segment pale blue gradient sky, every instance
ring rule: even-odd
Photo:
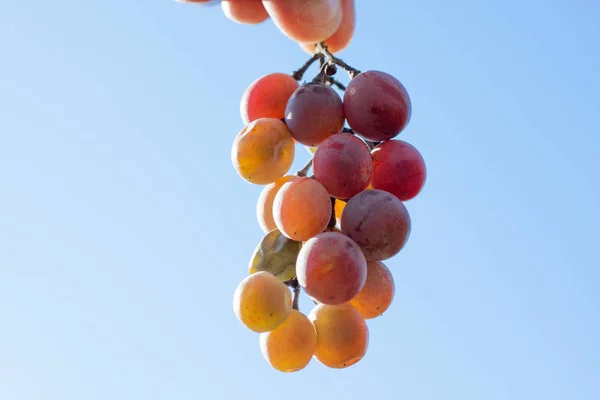
[[[230,164],[230,145],[240,128],[239,99],[247,84],[264,73],[295,70],[308,57],[269,22],[257,27],[235,25],[223,17],[219,9],[188,6],[169,1],[95,1],[56,0],[43,2],[3,2],[0,9],[0,398],[4,400],[312,399],[369,398],[424,400],[595,400],[600,398],[599,242],[600,236],[600,100],[600,4],[596,1],[376,1],[358,0],[358,23],[355,40],[341,56],[361,69],[381,69],[398,77],[408,88],[415,106],[411,123],[401,137],[419,147],[429,167],[427,185],[419,197],[407,203],[414,225],[408,246],[388,264],[398,282],[395,304],[383,317],[370,323],[371,339],[368,355],[357,365],[344,371],[330,370],[315,362],[300,373],[285,375],[272,370],[260,355],[257,336],[244,328],[233,316],[231,297],[238,282],[246,275],[248,260],[262,234],[255,220],[255,204],[260,188],[241,181]],[[305,162],[309,154],[299,151],[298,166]]]

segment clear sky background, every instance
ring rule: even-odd
[[[184,5],[167,0],[86,1],[56,0],[37,2],[4,1],[0,7],[0,392],[1,400],[384,399],[437,400],[597,400],[600,396],[599,246],[600,232],[600,3],[593,0],[419,1],[357,0],[358,24],[354,41],[340,56],[360,69],[380,69],[398,77],[410,91],[414,109],[411,123],[401,137],[418,147],[428,164],[428,181],[419,198],[407,202],[414,226],[407,247],[388,264],[398,284],[395,302],[386,315],[369,323],[371,336],[368,353],[360,363],[346,370],[329,370],[314,360],[303,372],[282,375],[271,368],[261,356],[257,337],[236,320],[232,310],[232,292],[247,273],[249,257],[262,236],[254,215],[259,188],[239,179],[230,162],[231,141],[242,127],[238,102],[248,83],[265,73],[294,70],[309,57],[268,22],[258,26],[240,26],[226,20],[219,9]],[[299,148],[296,167],[308,161],[308,153]],[[308,313],[311,305],[303,299],[300,309]]]

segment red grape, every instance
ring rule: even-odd
[[[323,140],[332,135],[341,131],[344,124],[344,116],[342,100],[334,89],[324,84],[316,84],[312,83],[300,87],[293,93],[288,102],[285,113],[285,121],[292,135],[296,141],[308,146],[318,146]]]
[[[411,222],[407,209],[399,199],[388,192],[376,189],[364,191],[351,198],[347,203],[341,216],[341,231],[357,243],[362,250],[367,261],[380,261],[388,259],[399,253],[406,243],[410,234]]]
[[[292,76],[282,73],[273,73],[263,76],[252,82],[244,92],[240,105],[240,112],[242,120],[245,124],[261,118],[273,118],[280,119],[284,118],[285,108],[288,101],[293,92],[298,88],[299,84]]]
[[[315,178],[325,187],[331,196],[341,199],[348,199],[365,189],[369,184],[373,171],[373,160],[368,148],[362,140],[355,136],[347,133],[338,133],[324,140],[318,147],[314,156],[313,166]]]
[[[392,139],[400,133],[407,125],[411,116],[411,102],[405,87],[394,77],[384,72],[376,71],[366,71],[353,78],[348,85],[344,95],[343,103],[345,116],[349,125],[357,134],[370,141],[380,141]]]
[[[426,179],[426,166],[423,158],[417,149],[407,142],[398,140],[391,140],[382,143],[375,147],[372,152],[374,166],[374,170],[371,182],[373,188],[388,191],[403,201],[409,200],[417,196],[423,187]]]
[[[367,274],[367,264],[360,247],[347,236],[337,232],[324,232],[310,239],[302,246],[296,262],[296,271],[299,284],[306,292],[310,296],[322,304],[336,305],[350,301],[360,292],[365,283]]]

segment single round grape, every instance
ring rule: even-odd
[[[353,299],[361,290],[365,282],[367,274],[367,264],[360,247],[344,234],[335,232],[324,232],[308,240],[301,248],[296,263],[296,272],[299,284],[307,294],[320,303],[332,305],[344,303]]]
[[[285,183],[299,178],[298,176],[292,175],[287,175],[264,187],[259,197],[256,210],[258,223],[262,230],[267,234],[277,227],[276,226],[273,216],[273,203],[276,195],[279,190]]]
[[[331,136],[323,141],[318,147],[314,156],[313,166],[315,178],[322,183],[332,197],[340,199],[348,199],[365,189],[369,184],[373,170],[373,160],[368,147],[362,140],[352,134],[344,133],[339,133]]]
[[[272,118],[261,118],[248,124],[235,138],[231,154],[232,162],[238,174],[244,179],[251,183],[264,185],[274,182],[288,172],[293,162],[295,151],[295,144],[285,124],[280,120]]]
[[[367,323],[360,313],[349,302],[338,305],[330,305],[320,304],[314,307],[308,317],[312,322],[317,333],[317,347],[315,353],[315,358],[327,367],[340,369],[349,367],[355,364],[363,358],[368,349],[369,333]]]
[[[378,261],[376,262],[368,262],[367,267],[367,276],[365,284],[359,294],[353,298],[350,302],[361,314],[366,319],[371,319],[379,316],[387,310],[392,303],[395,293],[395,283],[392,275],[390,271],[384,263]]]
[[[240,112],[243,123],[247,124],[260,118],[275,118],[280,120],[284,118],[286,105],[291,95],[299,86],[298,82],[291,76],[283,73],[272,73],[263,76],[257,79],[250,84],[243,94],[240,105]]]
[[[395,140],[391,140],[382,143],[375,147],[372,152],[374,168],[372,183],[373,188],[384,190],[390,192],[403,201],[409,200],[417,196],[423,187],[426,179],[426,166],[423,158],[419,151],[413,146],[405,141]]]
[[[344,116],[342,100],[335,90],[331,87],[324,84],[316,83],[310,83],[300,87],[293,93],[288,102],[285,113],[285,121],[292,135],[297,142],[309,146],[317,146],[328,137],[342,130],[344,123]]]
[[[316,350],[317,342],[317,338],[315,329],[309,318],[297,310],[292,310],[285,322],[273,330],[260,335],[260,346],[263,356],[272,367],[282,372],[294,372],[305,368],[313,357]]]
[[[374,189],[364,191],[351,198],[347,203],[342,214],[341,223],[341,231],[357,243],[362,250],[367,261],[380,261],[388,259],[399,253],[406,243],[410,234],[411,222],[409,214],[403,203],[395,196],[385,191]]]
[[[277,228],[287,237],[293,240],[300,241],[306,241],[324,230],[327,226],[329,222],[332,210],[330,197],[323,185],[316,180],[311,178],[303,177],[302,178],[285,183],[280,189],[276,195],[273,205],[273,215]]]
[[[288,317],[292,309],[292,299],[290,291],[285,284],[268,272],[260,271],[246,277],[238,286],[235,291],[233,298],[233,303],[234,313],[242,324],[252,331],[261,333],[270,331],[276,328],[284,322]]]
[[[365,139],[377,142],[391,139],[398,135],[407,125],[411,116],[411,102],[405,87],[394,77],[384,72],[376,71],[367,71],[359,74],[351,80],[344,93],[343,103],[345,116],[351,129]]]

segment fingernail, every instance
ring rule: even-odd
[[[311,0],[306,3],[299,12],[297,19],[298,22],[309,26],[323,26],[328,24],[339,15],[341,11],[340,2],[339,0]]]

